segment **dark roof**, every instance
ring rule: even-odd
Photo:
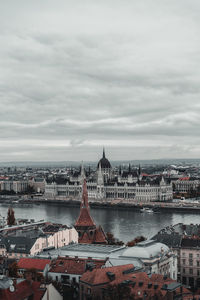
[[[127,171],[123,171],[121,176],[124,178],[127,178],[128,176],[129,175],[133,177],[138,177],[139,175],[137,170],[129,170]]]
[[[44,178],[36,177],[34,179],[35,182],[44,182]]]
[[[172,291],[176,290],[177,289],[181,286],[181,283],[176,282],[172,282],[168,284],[164,284],[162,288],[163,290]]]
[[[6,241],[7,239],[7,251],[10,253],[14,252],[15,253],[24,253],[29,254],[31,249],[34,244],[36,240],[36,238],[18,237],[14,237],[8,236],[10,237],[5,237]]]
[[[192,248],[199,248],[200,246],[200,239],[192,238],[183,238],[182,241],[181,246],[187,248],[187,247]]]
[[[178,234],[174,233],[168,234],[170,233],[158,233],[158,234],[151,238],[151,239],[164,244],[171,248],[171,247],[174,248],[179,248],[181,245],[182,236]]]
[[[100,164],[101,166],[101,168],[106,169],[110,169],[111,167],[111,165],[109,161],[105,156],[105,152],[103,148],[103,156],[99,161],[97,167],[98,169]]]
[[[65,184],[69,181],[68,179],[61,176],[53,176],[51,177],[47,177],[46,180],[47,183],[52,183],[54,182],[58,184]]]
[[[101,164],[101,168],[103,169],[107,168],[107,169],[111,168],[111,165],[108,159],[106,158],[101,158],[99,162],[98,163],[97,167],[99,167],[100,163]]]

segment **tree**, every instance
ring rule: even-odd
[[[139,236],[134,239],[128,242],[127,242],[126,246],[130,247],[134,246],[138,243],[146,240],[147,239],[143,236]]]
[[[108,245],[124,245],[123,241],[120,241],[115,237],[114,236],[111,232],[107,232],[106,234],[107,242],[108,240]]]
[[[7,217],[7,225],[10,226],[17,224],[16,223],[14,212],[14,210],[10,207],[9,206]]]

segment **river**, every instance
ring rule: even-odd
[[[107,231],[112,232],[116,237],[125,242],[131,240],[138,235],[142,235],[148,238],[152,237],[158,231],[164,227],[175,224],[180,222],[188,224],[193,223],[199,223],[200,218],[200,214],[186,213],[142,213],[131,210],[124,210],[116,209],[114,210],[102,208],[91,208],[91,214],[97,224],[102,225],[106,233]],[[55,222],[69,225],[73,225],[79,214],[79,207],[71,207],[55,204],[42,204],[40,205],[33,205],[33,207],[15,207],[14,209],[16,218],[23,218],[34,219],[37,221],[43,219],[47,221]],[[0,203],[0,215],[6,218],[8,207],[2,206]]]

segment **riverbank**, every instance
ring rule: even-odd
[[[144,202],[130,201],[124,202],[117,200],[106,200],[98,201],[92,200],[89,205],[93,208],[102,208],[112,210],[126,210],[141,211],[142,208],[149,208],[153,209],[154,213],[165,212],[171,212],[192,213],[200,213],[200,204],[198,201],[190,202],[178,201],[180,202]],[[49,199],[40,197],[42,198],[27,198],[15,200],[6,198],[6,199],[1,198],[0,201],[3,205],[8,206],[20,207],[25,206],[45,204],[51,205],[60,205],[70,207],[80,207],[80,200],[74,199]]]

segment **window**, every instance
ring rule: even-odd
[[[190,259],[189,261],[189,265],[192,266],[193,266],[193,260]]]
[[[189,274],[193,275],[191,274],[193,274],[193,269],[189,269]]]
[[[189,259],[192,259],[193,258],[193,254],[191,253],[189,253]]]
[[[185,259],[183,259],[182,262],[183,265],[185,265]]]
[[[197,276],[199,276],[200,274],[200,270],[197,270]]]
[[[197,267],[199,267],[200,265],[199,261],[197,261]]]
[[[87,290],[87,294],[91,294],[91,289],[89,287]]]
[[[183,268],[183,274],[185,274],[185,268]]]
[[[187,278],[186,277],[182,277],[182,282],[183,284],[187,284]]]

